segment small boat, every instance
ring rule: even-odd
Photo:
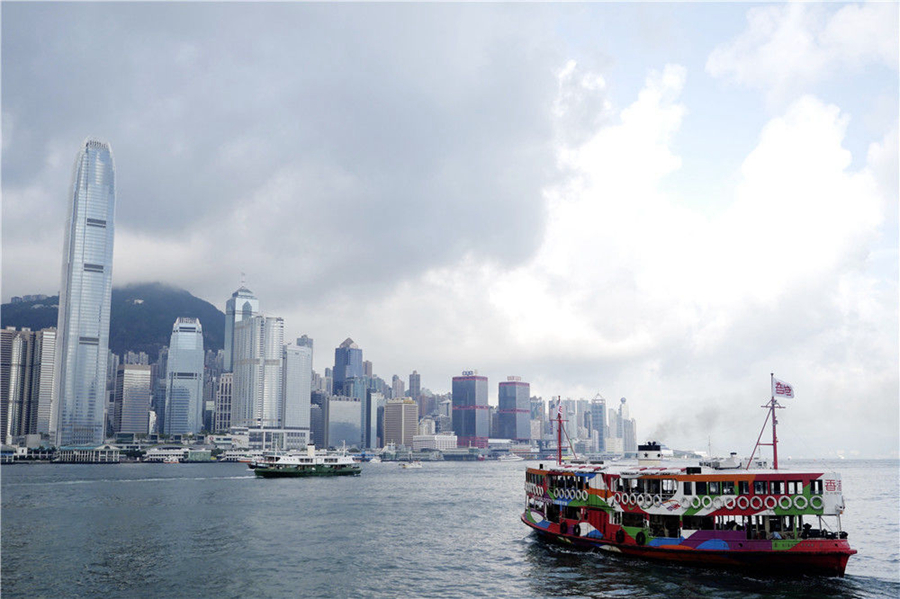
[[[382,461],[380,457],[376,456],[375,456],[368,462],[373,463],[381,463]]]
[[[265,452],[261,459],[255,460],[251,465],[257,477],[267,478],[290,477],[353,476],[361,474],[361,467],[345,452],[331,452],[323,451],[317,452],[314,445],[308,445],[306,453],[291,453]]]
[[[178,464],[180,463],[180,459],[173,455],[169,455],[171,456],[166,456],[162,461],[162,463],[167,464]]]
[[[520,456],[511,453],[509,454],[504,454],[497,458],[497,461],[508,462],[519,462],[525,460]]]
[[[404,469],[422,469],[422,463],[418,460],[410,462],[404,462],[400,464],[400,467]]]

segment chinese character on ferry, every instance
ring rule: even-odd
[[[826,479],[825,484],[825,490],[829,492],[833,492],[837,490],[838,486],[837,481],[829,479]]]

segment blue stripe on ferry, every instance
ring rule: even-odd
[[[664,546],[669,545],[680,545],[682,539],[662,538],[663,539],[657,538],[649,541],[648,545],[654,547]]]
[[[729,550],[730,548],[729,544],[723,540],[717,539],[713,539],[705,541],[696,547],[697,549],[718,550]]]

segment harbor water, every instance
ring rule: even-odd
[[[241,464],[10,465],[2,467],[2,594],[5,599],[24,597],[217,597],[558,597],[900,597],[900,500],[898,496],[900,465],[894,460],[845,462],[798,462],[783,465],[791,469],[841,471],[847,509],[842,523],[857,554],[850,559],[845,578],[778,578],[640,561],[600,552],[582,552],[544,543],[518,520],[524,503],[524,462],[425,463],[421,469],[401,469],[396,463],[364,464],[361,477],[262,480]]]

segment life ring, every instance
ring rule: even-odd
[[[763,499],[759,496],[754,496],[750,498],[750,505],[753,510],[758,510],[762,509],[763,505]]]
[[[702,497],[701,502],[704,509],[707,509],[711,507],[713,502],[711,497],[707,495]]]
[[[622,496],[620,492],[616,492],[614,495],[614,499],[617,504],[621,504],[622,502]]]
[[[700,496],[694,496],[691,500],[691,506],[696,509],[700,509],[702,505],[702,501]]]
[[[779,498],[778,504],[781,509],[787,510],[792,508],[793,504],[792,500],[790,496],[784,495]]]
[[[714,498],[712,502],[714,509],[718,510],[722,508],[723,506],[723,500],[719,497],[718,496]]]
[[[649,508],[652,504],[652,500],[649,494],[641,494],[640,499],[640,507],[645,508],[643,509]]]
[[[625,539],[625,535],[624,530],[620,529],[616,532],[615,537],[615,539],[618,544],[623,544]]]
[[[820,510],[824,508],[824,502],[821,496],[816,495],[811,498],[809,504],[813,509]]]
[[[737,500],[737,505],[739,509],[743,510],[747,510],[750,506],[750,500],[745,496],[740,496]]]
[[[770,495],[771,496],[766,496],[765,500],[764,501],[765,508],[771,510],[775,508],[777,504],[777,501],[775,497]]]
[[[808,507],[809,503],[808,499],[805,496],[799,495],[794,497],[793,502],[795,508],[800,510],[804,510]]]
[[[589,500],[589,493],[587,490],[583,490],[581,491],[582,495],[582,500],[586,502]]]
[[[642,546],[646,543],[646,537],[645,533],[643,531],[639,532],[638,532],[635,538],[637,545]]]
[[[661,496],[657,494],[658,495],[653,496],[653,505],[654,507],[658,507],[662,504]]]
[[[687,497],[682,497],[681,501],[680,499],[680,504],[682,508],[687,509],[691,506],[691,498]]]
[[[724,501],[724,505],[726,509],[732,510],[735,508],[737,500],[734,496],[728,496]]]

